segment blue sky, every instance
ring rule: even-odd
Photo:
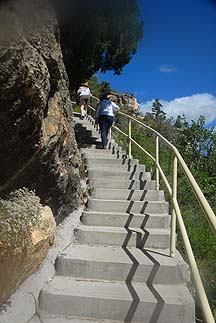
[[[164,110],[168,116],[185,113],[188,120],[196,120],[200,114],[205,115],[207,123],[216,123],[216,3],[212,0],[140,0],[141,13],[141,17],[144,22],[144,36],[139,45],[137,53],[132,59],[130,63],[125,67],[121,76],[114,76],[112,72],[104,74],[99,74],[99,81],[109,81],[112,88],[120,92],[134,93],[141,105],[141,112],[150,111],[153,99],[159,98],[163,105]]]

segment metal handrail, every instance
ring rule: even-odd
[[[113,125],[112,128],[118,131],[128,138],[129,148],[129,157],[131,157],[131,145],[133,143],[143,151],[150,158],[155,162],[156,170],[156,188],[159,189],[159,176],[160,174],[167,188],[168,192],[171,197],[171,222],[170,245],[170,256],[174,258],[176,246],[176,219],[177,219],[182,237],[189,265],[200,302],[201,309],[204,317],[205,323],[215,323],[213,316],[203,285],[192,249],[177,199],[177,169],[179,164],[188,180],[191,187],[202,208],[207,219],[214,233],[216,234],[216,218],[213,211],[185,162],[177,148],[158,132],[142,122],[122,112],[117,113],[125,117],[129,120],[128,125],[129,129],[127,134],[117,127]],[[131,127],[132,121],[148,130],[155,135],[156,141],[156,157],[153,156],[142,147],[132,138],[131,131]],[[172,188],[159,163],[159,139],[173,151],[173,165]],[[95,111],[93,107],[89,105],[89,108]],[[98,98],[94,97],[97,100],[98,102]]]

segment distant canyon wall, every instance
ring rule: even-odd
[[[80,188],[79,168],[81,161],[75,138],[72,108],[69,92],[68,79],[63,61],[61,52],[58,26],[53,9],[48,0],[20,0],[12,1],[0,1],[0,112],[0,196],[4,197],[8,192],[23,186],[34,190],[41,199],[42,203],[51,207],[58,222],[62,220],[68,212],[76,208],[79,202]]]

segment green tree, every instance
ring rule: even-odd
[[[205,116],[200,116],[196,123],[194,120],[191,125],[184,128],[183,132],[180,133],[176,142],[178,149],[183,153],[184,157],[189,164],[191,169],[196,172],[203,172],[207,175],[211,177],[216,176],[216,169],[215,165],[216,155],[216,133],[214,128],[207,129],[205,126]]]
[[[137,0],[96,0],[92,1],[86,0],[53,0],[55,6],[60,27],[61,39],[61,44],[66,68],[69,76],[71,88],[76,88],[82,81],[90,78],[96,71],[100,71],[104,72],[112,69],[116,74],[120,74],[123,68],[130,60],[136,52],[138,43],[143,34],[143,25],[140,19],[140,12]]]
[[[152,113],[154,116],[154,120],[157,121],[161,122],[165,120],[166,118],[166,113],[162,110],[160,109],[164,106],[160,103],[159,99],[155,99],[152,105]]]
[[[106,92],[107,93],[112,91],[109,82],[104,81],[100,83],[98,80],[97,76],[93,76],[89,81],[89,86],[91,90],[92,94],[98,98],[100,98],[101,95]]]
[[[185,115],[183,114],[182,116],[178,115],[176,118],[174,125],[175,127],[180,129],[186,126],[187,128],[188,124],[189,123],[187,123]]]

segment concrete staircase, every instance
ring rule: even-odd
[[[177,251],[174,260],[168,256],[169,240],[169,224],[170,220],[168,203],[164,199],[164,192],[155,190],[155,182],[151,178],[151,174],[147,172],[144,165],[139,165],[138,160],[133,159],[129,160],[123,151],[113,142],[109,144],[110,150],[98,149],[100,145],[100,140],[98,132],[88,120],[80,120],[76,118],[76,125],[77,136],[84,161],[88,171],[88,179],[92,192],[76,233],[76,239],[58,258],[56,264],[56,277],[42,289],[40,296],[40,307],[46,315],[45,323],[89,322],[108,321],[155,323],[195,323],[194,302],[188,290],[185,282],[188,274],[187,266]]]

